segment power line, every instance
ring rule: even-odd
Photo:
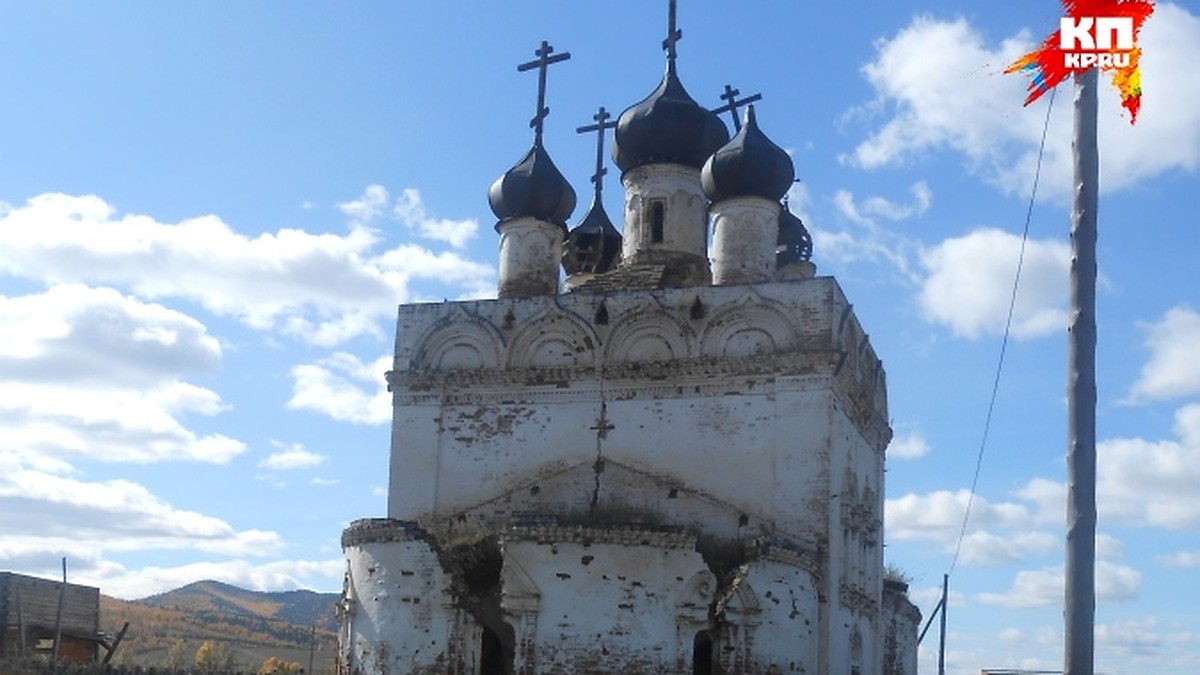
[[[969,497],[951,565],[947,574],[952,574],[956,568],[974,500],[981,470],[984,454],[992,420],[1007,349],[1023,265],[1034,205],[1038,188],[1050,118],[1054,103],[1056,90],[1052,89],[1041,136],[1034,178],[1023,229],[1017,267],[1013,282],[1004,330],[991,392],[980,443]]]
[[[943,632],[940,657],[944,658],[944,630],[946,606],[948,602],[948,579],[956,568],[971,513],[981,471],[983,459],[992,420],[1007,349],[1024,260],[1034,205],[1038,189],[1050,119],[1057,89],[1052,89],[1040,141],[1033,183],[1024,224],[1016,269],[996,368],[968,500],[951,564],[943,579],[943,592],[918,640],[919,644],[935,618],[940,611],[943,618]],[[944,661],[939,660],[939,667],[944,673]]]

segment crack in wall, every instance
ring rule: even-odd
[[[591,429],[596,431],[596,458],[593,464],[594,481],[592,493],[589,503],[589,516],[594,518],[598,505],[601,486],[601,475],[604,471],[605,465],[603,454],[603,442],[610,430],[614,429],[615,425],[608,421],[607,414],[607,402],[602,399],[600,413],[595,425]]]

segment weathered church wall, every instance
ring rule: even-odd
[[[844,654],[850,657],[850,667],[858,665],[862,673],[871,672],[879,661],[882,644],[879,628],[880,599],[882,590],[883,550],[882,531],[883,522],[882,465],[885,446],[874,447],[862,434],[853,410],[834,398],[830,443],[840,451],[831,454],[828,466],[831,480],[829,556],[832,571],[827,589],[830,597],[837,600],[830,603],[830,627],[828,647],[831,655]]]
[[[846,362],[876,361],[868,346],[841,343],[856,323],[832,280],[819,279],[801,284],[772,284],[754,288],[705,288],[525,301],[517,306],[501,301],[403,307],[395,370],[391,374],[396,400],[389,516],[406,520],[459,512],[510,489],[603,458],[716,497],[756,518],[768,513],[797,520],[772,525],[797,534],[823,524],[823,490],[816,490],[830,445],[830,391],[853,401],[878,398],[873,390],[882,386],[877,365],[870,371],[846,370],[860,380],[836,375]],[[856,421],[885,431],[874,434],[886,444],[886,410],[872,410],[873,417]],[[728,484],[732,470],[738,481],[770,489],[742,490]],[[593,319],[601,306],[610,320],[601,326]],[[711,452],[724,446],[733,452]]]
[[[918,658],[918,630],[921,624],[921,614],[917,607],[907,597],[908,586],[906,582],[890,581],[885,584],[883,596],[882,631],[883,642],[882,667],[882,675],[909,675],[917,672]]]
[[[454,645],[463,641],[455,628],[459,622],[450,577],[442,568],[429,537],[414,524],[382,519],[357,521],[344,532],[342,542],[347,561],[342,602],[338,609],[342,625],[339,660],[344,664],[355,664],[357,669],[382,675],[463,672],[451,669],[451,663],[457,660]]]
[[[626,673],[678,672],[681,665],[691,667],[693,635],[707,623],[708,600],[702,593],[714,586],[711,573],[694,547],[694,537],[669,533],[626,531],[568,530],[548,528],[505,543],[505,565],[516,564],[526,575],[526,582],[539,590],[533,660],[539,673],[621,672]],[[520,623],[521,613],[513,612]]]
[[[772,551],[763,557],[746,566],[740,575],[739,586],[731,596],[722,619],[721,663],[726,672],[765,673],[818,673],[818,645],[820,638],[820,591],[813,560],[788,551]]]
[[[440,546],[417,524],[385,519],[354,522],[342,538],[348,561],[345,593],[339,609],[343,626],[341,661],[356,670],[374,673],[477,673],[507,661],[513,673],[621,672],[627,674],[689,672],[705,650],[724,673],[819,673],[820,610],[819,561],[811,553],[767,546],[744,563],[713,569],[721,563],[699,552],[695,536],[679,531],[634,528],[537,525],[513,527],[498,537],[495,585],[475,586],[452,541]],[[485,631],[492,630],[504,655],[488,654]]]
[[[704,630],[725,672],[817,672],[833,663],[878,663],[885,646],[880,633],[882,458],[890,434],[882,369],[836,282],[821,278],[748,287],[709,287],[406,306],[400,309],[394,370],[388,375],[395,402],[389,517],[421,525],[438,542],[494,540],[503,551],[501,624],[496,630],[511,632],[515,672],[562,672],[612,653],[597,636],[637,635],[623,647],[624,672],[668,671],[695,657],[695,639]],[[698,533],[701,539],[665,557],[674,560],[636,594],[618,578],[647,564],[648,548],[586,543],[562,534],[589,527]],[[478,611],[463,611],[460,587],[443,620],[463,627],[424,644],[427,652],[439,641],[464,664],[480,657]],[[689,625],[659,605],[678,583],[706,571],[719,585],[705,610]],[[535,541],[513,538],[513,530],[541,525],[561,527],[555,537]],[[431,569],[423,573],[443,585],[425,590],[454,596],[454,582]],[[440,564],[436,555],[405,550],[409,566]],[[682,560],[693,567],[689,573],[668,574]]]

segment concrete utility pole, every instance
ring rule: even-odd
[[[948,587],[949,573],[943,574],[943,580],[940,623],[940,634],[938,658],[938,675],[946,675],[945,662],[947,619],[948,593]]]
[[[1097,272],[1096,248],[1099,169],[1097,130],[1097,102],[1098,70],[1094,68],[1075,76],[1073,160],[1074,164],[1074,202],[1071,220],[1072,259],[1071,266],[1071,311],[1069,325],[1069,358],[1068,407],[1069,423],[1066,575],[1064,612],[1065,626],[1065,656],[1064,675],[1094,675],[1096,476],[1095,412],[1096,406],[1095,356],[1096,344],[1095,295]]]
[[[52,654],[52,662],[55,664],[54,669],[56,673],[58,669],[57,663],[60,655],[60,645],[62,634],[62,625],[67,579],[67,557],[62,557],[62,574],[63,580],[59,590],[55,624],[53,649]]]

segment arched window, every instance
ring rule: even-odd
[[[650,237],[651,243],[662,243],[664,240],[665,204],[664,200],[660,199],[654,199],[649,201],[649,213]]]

